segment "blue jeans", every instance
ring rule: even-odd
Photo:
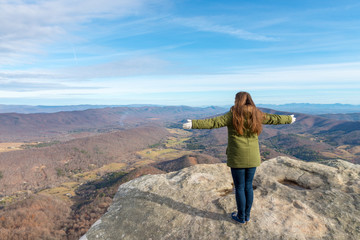
[[[256,169],[256,167],[252,167],[254,168],[231,168],[231,171],[234,183],[236,200],[238,212],[238,218],[243,221],[249,221],[250,217],[250,213],[253,201],[253,189],[252,184]]]

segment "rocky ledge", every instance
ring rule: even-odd
[[[327,239],[360,239],[360,165],[356,165],[340,160],[327,162],[326,165],[295,160],[285,157],[279,157],[264,162],[257,169],[254,181],[254,201],[250,223],[246,225],[241,225],[232,221],[229,214],[237,209],[232,187],[232,180],[229,169],[225,164],[197,165],[168,174],[148,175],[135,179],[120,186],[112,204],[105,215],[95,223],[81,240],[105,239],[127,239],[131,240],[138,239],[217,239]]]

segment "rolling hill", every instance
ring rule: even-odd
[[[153,126],[149,126],[101,134],[94,136],[76,139],[64,142],[58,142],[48,146],[40,146],[32,145],[30,149],[0,153],[0,170],[3,176],[0,180],[0,195],[5,195],[20,191],[41,189],[54,186],[66,181],[73,181],[72,178],[87,178],[91,178],[92,175],[101,174],[101,172],[88,173],[89,177],[80,175],[94,169],[98,169],[108,164],[118,163],[120,168],[125,167],[132,162],[139,161],[134,153],[151,145],[158,142],[170,133],[164,128]]]
[[[17,113],[4,113],[0,114],[0,142],[31,141],[67,140],[96,134],[100,132],[109,132],[115,130],[127,129],[150,124],[164,125],[166,123],[170,124],[176,122],[189,118],[196,118],[214,115],[220,113],[225,112],[225,109],[217,107],[198,108],[194,108],[183,106],[177,107],[119,107],[113,108],[91,109],[79,111],[48,113],[21,114]]]

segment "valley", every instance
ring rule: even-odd
[[[208,164],[226,161],[227,128],[208,130],[184,130],[180,127],[186,119],[208,117],[223,113],[226,109],[214,107],[204,108],[176,107],[139,107],[134,109],[111,108],[43,114],[16,114],[1,114],[0,118],[7,120],[0,123],[2,131],[0,137],[0,234],[15,239],[29,237],[36,233],[27,231],[26,226],[35,219],[39,218],[35,228],[39,228],[38,236],[56,236],[56,239],[78,239],[106,210],[120,184],[145,174],[156,174],[174,171],[196,164]],[[340,159],[360,164],[359,122],[297,113],[297,124],[273,126],[266,125],[259,139],[262,161],[278,156],[288,156],[306,161],[314,161],[319,162],[331,159]],[[23,227],[18,227],[16,220],[25,212],[33,212],[25,217]],[[51,202],[53,206],[46,210],[42,210],[43,201]],[[266,112],[280,114],[289,113],[268,109],[262,109]],[[51,226],[43,227],[45,221],[55,222]]]

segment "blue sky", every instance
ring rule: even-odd
[[[153,104],[203,106],[210,105],[232,105],[236,91],[247,91],[251,93],[256,103],[268,104],[301,103],[333,103],[360,104],[360,1],[304,0],[278,1],[146,0],[89,0],[85,1],[69,0],[0,0],[0,104],[59,105],[90,104]]]

